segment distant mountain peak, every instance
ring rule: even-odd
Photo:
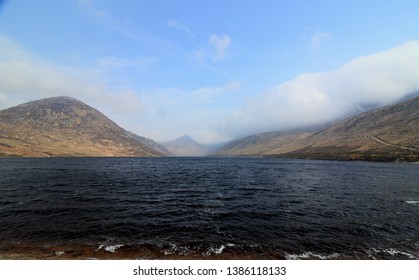
[[[172,141],[160,143],[173,155],[178,156],[205,156],[211,154],[215,149],[219,147],[219,145],[210,145],[202,144],[198,142],[188,135],[184,135]]]
[[[188,135],[186,134],[174,140],[175,142],[190,143],[199,144],[198,142]]]

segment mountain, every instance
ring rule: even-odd
[[[11,108],[0,111],[0,156],[19,156],[38,157],[61,156],[150,156],[163,156],[164,152],[156,150],[150,143],[134,138],[131,133],[126,131],[97,110],[78,100],[68,97],[52,97],[22,104]]]
[[[211,154],[221,146],[216,144],[212,145],[201,144],[196,141],[188,135],[185,135],[181,137],[169,142],[163,142],[161,143],[172,155],[177,156],[205,156]]]
[[[269,152],[280,147],[284,151],[293,151],[294,147],[293,144],[300,139],[303,139],[311,133],[304,131],[282,131],[280,132],[269,132],[252,135],[232,141],[215,151],[215,155],[222,156],[261,156],[269,154]]]
[[[141,136],[138,135],[129,131],[127,131],[128,135],[130,136],[139,142],[142,143],[155,150],[166,156],[170,156],[171,154],[164,146],[151,139]]]
[[[365,112],[336,123],[316,132],[275,132],[251,136],[240,139],[228,144],[216,152],[216,155],[228,156],[232,155],[275,156],[297,158],[324,159],[351,160],[364,160],[387,161],[399,160],[408,161],[419,161],[419,96],[397,104]]]

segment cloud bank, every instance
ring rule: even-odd
[[[0,36],[0,110],[26,102],[42,98],[57,96],[70,96],[81,100],[94,106],[106,113],[117,115],[137,114],[143,112],[143,106],[136,92],[132,90],[122,90],[112,89],[102,82],[96,81],[101,79],[96,77],[96,70],[90,69],[83,69],[59,66],[49,63],[25,50],[13,41],[3,36]]]
[[[140,92],[132,89],[123,90],[112,88],[107,84],[103,74],[104,69],[115,71],[121,68],[140,69],[146,68],[154,62],[143,57],[136,60],[114,57],[102,57],[94,67],[75,68],[53,64],[27,51],[10,39],[0,35],[0,110],[22,103],[42,98],[63,95],[74,97],[100,110],[123,127],[141,135],[158,140],[170,140],[185,134],[189,134],[203,143],[213,143],[260,132],[301,128],[320,125],[334,121],[364,109],[392,104],[415,92],[419,93],[419,41],[412,41],[382,52],[354,59],[334,71],[318,73],[306,73],[299,75],[294,79],[280,84],[266,92],[255,95],[244,103],[240,83],[232,80],[220,86],[204,86],[194,89],[159,88],[153,89],[144,89]],[[214,58],[223,59],[227,56],[231,40],[228,36],[213,36],[207,41]]]
[[[239,136],[266,131],[290,129],[319,125],[334,121],[367,107],[369,108],[388,105],[394,103],[419,90],[419,41],[411,41],[394,48],[378,53],[354,59],[334,71],[318,73],[304,73],[292,80],[281,84],[269,91],[259,95],[247,102],[246,106],[233,112],[225,121],[219,124],[219,131],[233,138]]]

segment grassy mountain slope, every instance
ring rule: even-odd
[[[230,143],[217,151],[216,155],[237,156],[241,155],[268,156],[277,156],[301,158],[322,159],[357,160],[377,160],[390,161],[394,160],[419,161],[419,96],[397,104],[365,112],[336,123],[316,132],[310,133],[305,132],[295,133],[275,132],[246,137]]]
[[[136,140],[126,131],[97,110],[78,100],[68,97],[52,97],[23,104],[0,111],[0,156],[21,156],[36,157],[59,156],[162,156],[163,153],[154,149],[149,145]]]

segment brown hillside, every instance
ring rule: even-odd
[[[229,143],[218,151],[217,155],[232,156],[248,155],[259,156],[274,156],[319,159],[362,160],[392,161],[394,160],[419,161],[419,96],[400,103],[362,113],[331,125],[324,129],[313,133],[302,132],[298,133],[275,132],[249,136]]]
[[[82,102],[69,97],[53,97],[19,105],[11,108],[0,111],[0,156],[21,156],[36,157],[59,156],[162,156],[161,152],[155,150],[148,145],[135,140],[129,133],[98,111]]]

